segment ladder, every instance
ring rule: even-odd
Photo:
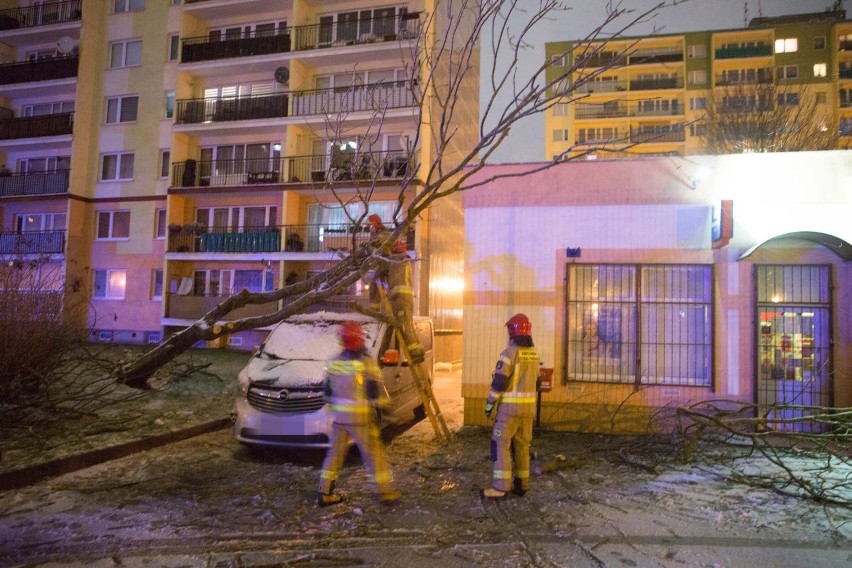
[[[432,425],[437,438],[449,441],[451,434],[441,412],[440,408],[432,390],[431,382],[421,363],[414,363],[410,355],[406,339],[400,327],[395,325],[395,331],[400,349],[408,364],[426,414]],[[396,319],[384,287],[380,284],[376,284],[382,305],[395,321]]]

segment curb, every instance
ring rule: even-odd
[[[0,473],[0,490],[19,489],[39,482],[51,477],[68,473],[143,451],[191,438],[199,435],[229,427],[231,423],[230,418],[222,418],[179,430],[131,441],[106,448],[102,448],[33,465],[18,469]]]

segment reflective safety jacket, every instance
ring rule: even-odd
[[[411,262],[406,255],[395,255],[396,262],[388,262],[387,282],[388,284],[388,297],[393,300],[396,296],[403,295],[409,296],[413,299],[412,271]]]
[[[382,378],[381,371],[372,359],[365,352],[357,353],[345,351],[337,358],[329,362],[327,369],[325,393],[333,414],[335,423],[342,424],[363,424],[376,421],[376,408],[386,406],[390,400]]]
[[[539,355],[534,347],[522,347],[510,342],[500,355],[493,374],[491,387],[488,397],[487,402],[498,406],[498,416],[511,416],[534,417],[537,398],[537,384],[540,362]]]

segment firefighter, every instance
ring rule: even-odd
[[[480,493],[482,497],[490,499],[504,499],[510,491],[522,497],[529,488],[530,448],[533,424],[536,413],[537,388],[540,361],[531,336],[531,322],[525,314],[517,313],[506,322],[509,339],[508,344],[501,354],[492,375],[492,383],[485,407],[485,414],[489,419],[496,408],[496,419],[492,429],[491,448],[492,472],[492,487],[485,488]]]
[[[401,325],[401,330],[413,363],[422,363],[425,359],[425,351],[423,345],[418,341],[413,321],[414,313],[414,293],[412,279],[411,261],[408,257],[406,250],[406,243],[402,240],[398,240],[392,245],[390,258],[381,263],[375,272],[371,290],[371,304],[375,307],[379,306],[377,287],[381,285],[386,287],[388,297],[394,316]],[[386,241],[391,232],[386,228],[378,215],[373,214],[368,217],[371,233],[378,242]]]
[[[325,506],[340,503],[343,499],[341,495],[334,493],[334,486],[347,455],[351,438],[357,447],[365,467],[382,503],[391,504],[399,499],[402,495],[391,486],[391,473],[380,434],[378,420],[380,408],[389,405],[389,397],[382,379],[381,371],[366,351],[364,330],[358,322],[348,321],[341,326],[339,337],[343,350],[337,358],[328,363],[325,391],[333,413],[333,427],[329,447],[322,467],[318,490],[318,505]]]

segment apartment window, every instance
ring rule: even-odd
[[[163,269],[153,269],[151,276],[151,300],[162,300],[163,294]]]
[[[247,206],[245,207],[222,207],[212,208],[206,207],[196,209],[195,221],[204,226],[219,229],[226,229],[236,232],[249,231],[278,225],[277,206]]]
[[[796,65],[777,66],[777,75],[779,79],[794,79],[798,77],[798,66]]]
[[[134,157],[134,153],[119,153],[115,154],[105,154],[102,158],[102,164],[101,181],[129,180],[133,178]]]
[[[103,269],[94,271],[93,299],[104,299],[123,300],[125,297],[126,281],[126,270]]]
[[[553,106],[553,116],[568,116],[568,104],[562,103],[558,103]]]
[[[784,38],[780,39],[775,39],[775,53],[790,53],[798,51],[798,42],[797,38]]]
[[[142,40],[133,40],[131,41],[116,42],[111,44],[111,49],[110,68],[117,68],[142,65]]]
[[[170,158],[170,150],[165,149],[161,150],[160,159],[160,178],[169,178]]]
[[[138,106],[138,96],[127,96],[125,97],[113,97],[107,99],[106,112],[106,123],[110,124],[128,122],[134,122],[137,120]]]
[[[99,211],[97,214],[97,235],[96,240],[104,240],[127,239],[129,238],[130,211]]]
[[[818,104],[826,104],[827,102],[827,93],[823,92],[815,92],[815,103]]]
[[[173,33],[168,36],[169,45],[168,46],[168,61],[177,61],[179,58],[180,39],[179,34]]]
[[[813,69],[814,77],[826,77],[827,73],[827,63],[815,63]]]
[[[688,46],[688,58],[695,59],[702,59],[706,58],[706,45],[702,44],[696,44]]]
[[[568,266],[568,290],[566,308],[568,334],[566,338],[567,380],[652,385],[674,385],[711,387],[713,351],[712,267],[705,265],[591,265],[573,264]]]
[[[170,119],[174,117],[175,103],[175,91],[166,91],[165,97],[164,110],[164,116],[166,119]]]
[[[66,229],[66,213],[25,213],[16,215],[15,220],[15,233],[31,232],[62,231]]]
[[[690,135],[694,137],[700,137],[706,135],[706,125],[701,123],[696,124],[690,124],[689,129]]]
[[[794,106],[799,104],[800,97],[798,93],[782,93],[777,96],[777,101],[778,105],[785,106]]]
[[[261,270],[196,270],[193,275],[192,284],[192,296],[227,296],[239,292],[243,289],[247,289],[251,292],[265,292],[272,291],[274,287],[274,271],[265,269]]]
[[[702,85],[707,84],[707,70],[694,70],[688,72],[688,83],[695,85]]]
[[[29,105],[22,105],[21,110],[22,116],[27,117],[31,117],[74,112],[75,108],[75,104],[74,101],[64,101],[60,102],[44,103]]]
[[[553,55],[551,61],[552,66],[560,67],[564,67],[568,66],[568,54],[560,54],[558,55]]]
[[[137,11],[141,11],[145,9],[145,0],[114,0],[114,12],[119,13]]]
[[[158,239],[164,239],[166,234],[167,225],[166,220],[166,209],[162,208],[156,209],[156,218],[155,237]]]
[[[569,135],[568,130],[561,129],[553,130],[553,141],[569,141]]]
[[[815,36],[813,44],[815,50],[822,50],[826,49],[826,36]]]
[[[690,99],[689,105],[691,110],[705,110],[707,106],[706,97],[694,97]]]

